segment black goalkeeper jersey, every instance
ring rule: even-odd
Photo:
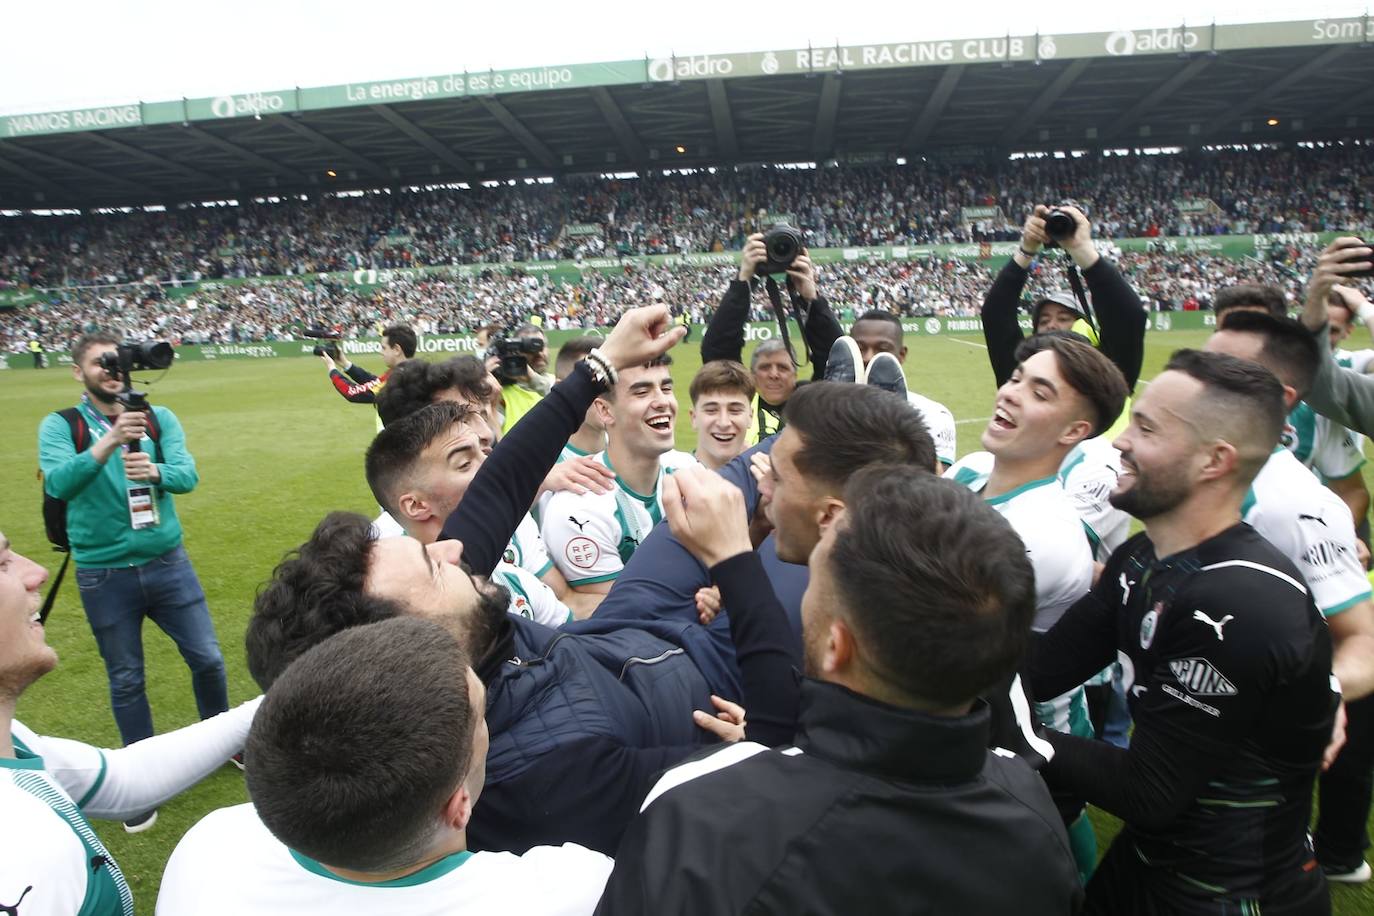
[[[1056,752],[1046,778],[1063,781],[1127,823],[1121,837],[1169,893],[1195,898],[1265,900],[1285,897],[1297,886],[1319,879],[1307,834],[1313,788],[1339,700],[1331,678],[1331,642],[1327,627],[1296,567],[1243,522],[1190,549],[1161,560],[1145,534],[1134,536],[1111,556],[1096,587],[1068,611],[1038,644],[1028,675],[1035,697],[1053,697],[1081,682],[1115,659],[1120,661],[1135,729],[1129,751],[1064,736],[1050,736]]]

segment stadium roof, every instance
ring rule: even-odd
[[[0,210],[138,205],[532,176],[789,161],[890,161],[897,156],[981,154],[1017,150],[1104,149],[1374,138],[1374,19],[1360,18],[1076,34],[1048,34],[799,49],[447,74],[411,79],[0,117]]]

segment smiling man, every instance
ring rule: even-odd
[[[594,402],[595,409],[607,432],[608,448],[596,458],[615,474],[615,485],[608,494],[559,492],[542,509],[542,537],[552,559],[575,592],[604,597],[634,551],[662,517],[661,486],[663,476],[677,466],[696,463],[691,456],[673,451],[677,408],[669,359],[666,355],[650,364],[621,370],[617,383]]]
[[[693,406],[690,412],[691,424],[697,434],[697,447],[694,455],[701,464],[711,470],[718,470],[747,448],[747,435],[751,420],[751,405],[756,389],[749,372],[738,362],[719,360],[704,364],[693,378],[689,388],[689,396]]]

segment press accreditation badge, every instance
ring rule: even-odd
[[[132,527],[136,530],[144,529],[156,526],[160,522],[153,488],[148,486],[129,486],[128,491],[128,501]]]

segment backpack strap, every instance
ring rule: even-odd
[[[150,406],[146,414],[146,428],[147,434],[154,446],[154,463],[164,463],[160,443],[160,427],[156,418],[154,409]]]
[[[70,407],[57,411],[57,414],[65,419],[69,427],[72,439],[77,453],[83,452],[90,444],[90,430],[78,407]]]

